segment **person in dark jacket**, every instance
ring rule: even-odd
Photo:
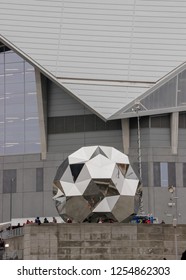
[[[36,222],[39,226],[41,223],[40,218],[38,216],[35,220],[35,224]]]
[[[45,217],[44,219],[44,223],[49,223],[48,219]]]

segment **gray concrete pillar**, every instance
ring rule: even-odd
[[[179,112],[173,112],[171,115],[171,147],[172,153],[173,155],[177,155],[178,151],[178,136],[179,116]]]
[[[38,110],[39,118],[40,137],[41,141],[41,157],[42,159],[46,159],[46,152],[47,148],[46,139],[46,130],[44,114],[43,98],[42,95],[41,77],[40,71],[35,68],[36,87],[37,95]]]
[[[129,119],[123,119],[121,120],[122,128],[122,135],[123,147],[124,153],[128,155],[129,153],[129,144],[130,138],[129,123]]]

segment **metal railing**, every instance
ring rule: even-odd
[[[23,227],[16,227],[18,228],[7,230],[5,230],[0,233],[0,237],[4,239],[4,240],[9,238],[18,237],[16,236],[21,236],[25,235],[23,233]]]

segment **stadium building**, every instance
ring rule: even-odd
[[[97,145],[112,146],[128,155],[134,168],[142,176],[143,188],[144,211],[172,224],[172,218],[177,218],[179,223],[186,223],[186,151],[186,70],[185,57],[186,35],[186,1],[125,0],[98,0],[32,0],[28,1],[14,0],[0,1],[0,222],[6,222],[16,218],[56,216],[57,214],[52,197],[52,183],[58,167],[69,154],[84,146]],[[171,185],[175,192],[171,195],[168,190]]]

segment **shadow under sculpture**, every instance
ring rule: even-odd
[[[58,212],[64,222],[70,221],[79,223],[86,222],[97,222],[100,218],[104,222],[124,222],[132,215],[137,213],[139,208],[141,195],[141,184],[137,176],[131,166],[129,162],[128,156],[124,154],[112,147],[102,146],[90,146],[86,147],[83,147],[67,157],[59,167],[53,182],[53,197]]]

